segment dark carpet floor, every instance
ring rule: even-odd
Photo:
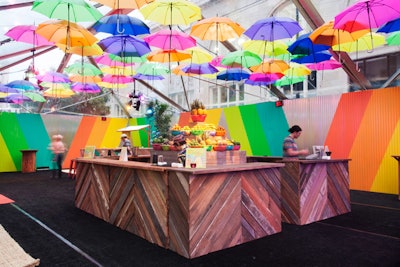
[[[187,259],[173,252],[157,246],[107,223],[74,207],[74,181],[65,176],[60,179],[51,179],[50,171],[38,171],[34,173],[0,173],[0,194],[15,200],[14,204],[0,204],[0,223],[28,254],[35,258],[40,258],[41,266],[104,266],[189,267],[306,266],[400,266],[400,201],[396,195],[382,194],[358,191],[351,191],[351,206],[352,212],[322,221],[303,226],[283,224],[282,232],[248,243],[193,259]]]

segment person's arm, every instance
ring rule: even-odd
[[[290,156],[299,156],[308,155],[309,153],[308,149],[297,150],[291,149],[293,148],[288,148],[286,151],[286,153]]]

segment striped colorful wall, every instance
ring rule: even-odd
[[[271,102],[209,110],[205,123],[210,123],[225,127],[229,138],[239,140],[242,148],[250,155],[281,156],[281,142],[288,133],[287,129],[295,123],[303,127],[303,133],[297,141],[299,146],[311,149],[312,145],[328,145],[334,158],[351,158],[350,165],[350,189],[394,194],[398,194],[398,175],[397,162],[391,155],[400,155],[400,88],[390,88],[349,93],[338,96],[323,96],[305,99],[285,100],[283,107],[277,107]],[[48,155],[47,146],[50,140],[49,136],[56,131],[46,122],[50,119],[43,115],[0,113],[0,172],[21,171],[21,149],[38,149],[37,167],[48,166]],[[117,130],[126,126],[147,124],[146,118],[129,119],[92,117],[84,116],[68,128],[73,134],[65,140],[68,144],[69,150],[63,167],[68,168],[70,160],[80,155],[80,148],[91,145],[98,147],[117,147],[121,135]],[[147,146],[147,131],[132,132],[131,139],[136,146]],[[189,113],[181,113],[178,123],[182,126],[192,124]]]

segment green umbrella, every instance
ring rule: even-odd
[[[83,0],[38,0],[33,2],[32,10],[42,14],[50,18],[54,18],[59,19],[76,22],[87,22],[96,21],[100,19],[103,15],[95,8]]]
[[[46,102],[46,100],[41,94],[32,92],[24,92],[23,95],[31,99],[32,101],[37,102]]]
[[[397,31],[389,35],[386,39],[387,44],[391,46],[399,46],[400,44],[400,31]]]
[[[74,63],[69,66],[65,68],[65,72],[69,74],[75,75],[88,76],[94,76],[101,75],[102,73],[102,71],[100,69],[93,65],[89,63]]]
[[[252,52],[245,50],[239,50],[241,51],[237,51],[231,52],[227,54],[222,58],[221,63],[223,65],[231,67],[242,67],[249,68],[249,67],[261,64],[262,60],[260,56]]]
[[[148,75],[162,75],[167,74],[170,72],[168,67],[162,64],[155,62],[148,62],[143,64],[137,69],[137,73]]]
[[[306,76],[293,77],[285,76],[275,82],[274,85],[277,86],[283,86],[298,83],[304,81],[306,78]]]

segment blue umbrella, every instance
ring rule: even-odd
[[[26,91],[32,91],[39,90],[39,87],[31,82],[24,80],[16,80],[6,84],[6,86],[16,89],[18,89]]]
[[[103,50],[105,52],[116,55],[124,57],[140,57],[151,52],[149,45],[145,41],[134,36],[124,35],[117,35],[115,36],[108,37],[99,41],[98,44]]]
[[[244,34],[253,40],[257,40],[272,41],[281,39],[290,38],[299,33],[302,29],[298,23],[298,22],[292,19],[283,17],[269,17],[269,18],[258,20],[245,31]]]
[[[378,28],[377,32],[392,33],[390,32],[400,31],[400,18],[389,21],[389,22],[386,23],[379,28]]]
[[[123,34],[130,35],[134,35],[149,34],[150,32],[149,27],[141,20],[137,18],[132,17],[128,15],[118,14],[113,14],[115,15],[104,16],[93,25],[93,28],[98,32],[102,32],[109,33],[113,35]]]
[[[311,53],[313,54],[303,56],[301,55],[297,57],[292,59],[291,61],[294,62],[301,64],[306,63],[316,63],[324,61],[330,59],[332,55],[328,52],[320,52],[316,53]]]
[[[187,73],[200,75],[205,74],[210,74],[217,73],[219,70],[211,64],[209,63],[198,64],[196,63],[191,63],[181,69],[183,72]]]
[[[240,81],[249,78],[250,74],[248,71],[241,68],[230,68],[220,72],[217,76],[217,79],[220,80],[230,81],[234,80],[235,81]]]
[[[301,35],[296,41],[295,41],[290,45],[289,46],[287,50],[293,55],[308,55],[314,53],[329,50],[330,46],[318,44],[314,44],[310,38],[309,37],[310,33],[309,33]]]

